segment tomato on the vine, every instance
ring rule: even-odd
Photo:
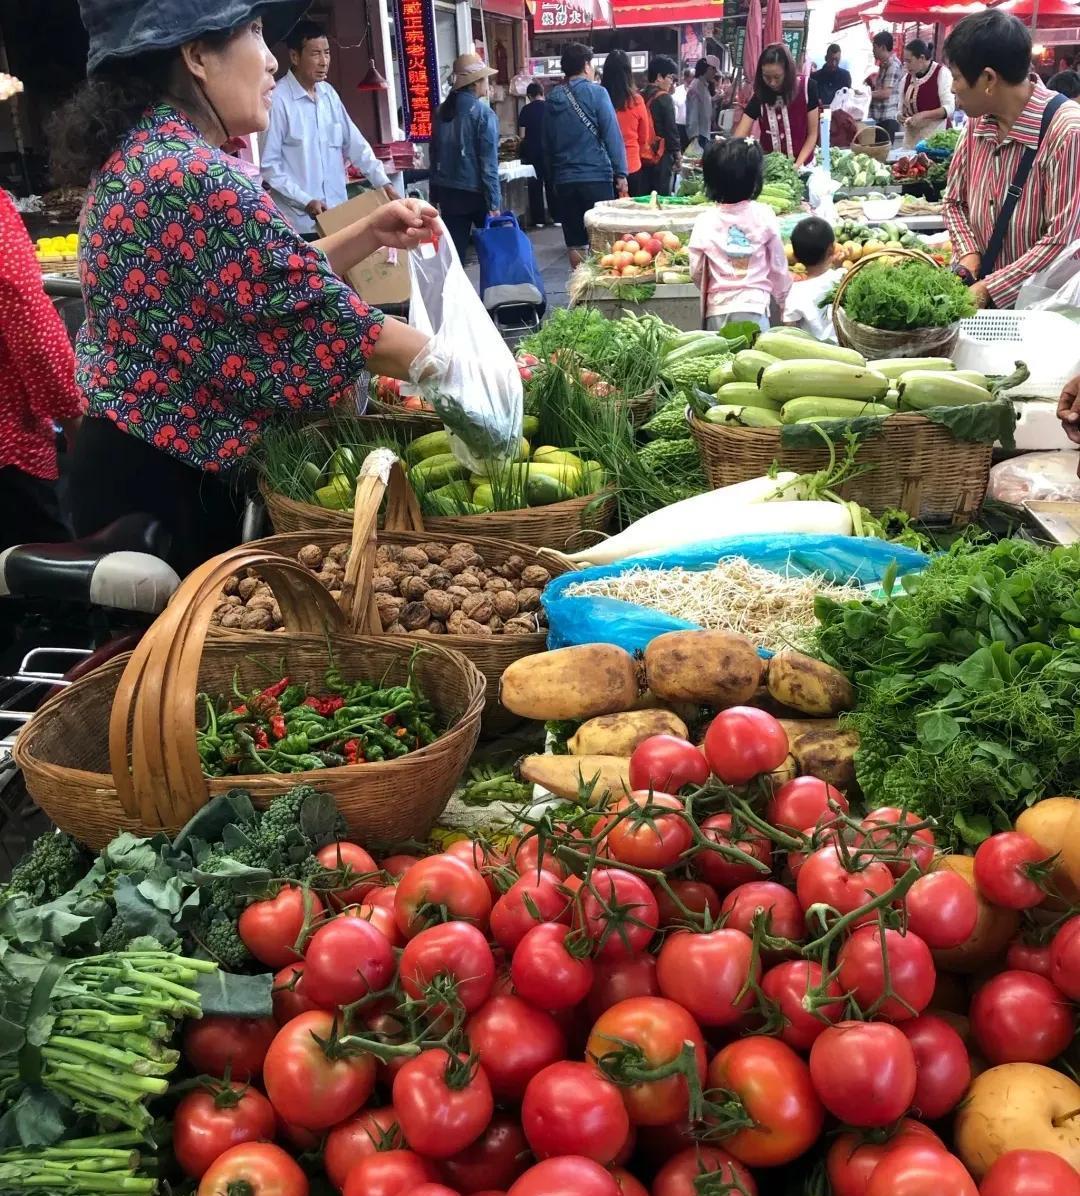
[[[578,914],[581,929],[598,945],[597,953],[600,958],[619,958],[635,955],[647,947],[658,926],[658,909],[655,897],[644,879],[623,869],[612,867],[604,867],[593,870],[588,886],[583,889]]]
[[[895,882],[891,872],[885,864],[877,861],[857,861],[851,858],[852,868],[848,867],[841,851],[836,844],[829,844],[811,853],[799,871],[796,886],[797,896],[804,910],[808,912],[812,906],[821,904],[832,908],[842,915],[853,913],[891,890]],[[857,922],[876,920],[875,912],[870,911],[857,918]]]
[[[899,1022],[916,1016],[927,1008],[933,996],[936,979],[936,970],[930,950],[917,935],[865,924],[856,929],[842,946],[837,957],[839,983],[864,1013]]]
[[[606,830],[605,845],[610,856],[618,862],[640,868],[663,870],[673,867],[693,843],[693,832],[684,815],[684,804],[679,798],[666,793],[635,790],[613,804],[594,832],[598,834]]]
[[[473,1012],[487,1000],[494,986],[495,974],[494,956],[482,932],[467,922],[450,922],[423,930],[406,944],[399,961],[399,980],[406,995],[414,1000],[428,1000],[432,1009],[442,1008],[442,1002],[432,998],[431,989],[453,989],[454,996],[466,1012]]]
[[[618,1186],[620,1196],[649,1196],[648,1189],[629,1172],[622,1168],[618,1167],[612,1169],[611,1173]]]
[[[975,882],[982,896],[992,904],[1015,910],[1026,910],[1039,905],[1046,898],[1046,893],[1033,874],[1037,866],[1047,863],[1047,852],[1035,839],[1028,835],[1013,831],[992,835],[978,846],[974,859],[974,872]]]
[[[759,979],[761,966],[754,958],[753,943],[747,935],[738,930],[718,929],[708,932],[678,931],[666,940],[657,957],[657,978],[662,994],[691,1012],[701,1026],[722,1026],[734,1024],[752,1005],[754,1000],[751,981]]]
[[[591,1065],[583,1062],[560,1062],[549,1066],[532,1078],[525,1091],[521,1114],[522,1127],[531,1148],[538,1158],[563,1155],[577,1155],[607,1165],[617,1157],[630,1131],[630,1120],[619,1088],[597,1074]]]
[[[881,1140],[869,1139],[858,1131],[845,1131],[834,1138],[826,1156],[826,1174],[833,1196],[866,1196],[866,1190],[873,1172],[888,1152],[914,1140],[929,1140],[944,1151],[944,1146],[936,1134],[921,1122],[904,1117],[890,1136]]]
[[[975,929],[978,919],[978,902],[975,891],[959,874],[943,870],[920,876],[909,889],[904,899],[908,920],[908,930],[916,934],[933,950],[957,948],[969,940]]]
[[[844,794],[828,783],[815,777],[807,775],[794,778],[780,786],[773,794],[766,808],[765,817],[770,824],[778,828],[798,833],[810,827],[817,827],[849,811],[849,806]]]
[[[1010,970],[1031,972],[1051,979],[1051,953],[1049,945],[1030,944],[1020,940],[1016,940],[1008,946],[1005,958],[1005,969]]]
[[[599,959],[594,962],[594,978],[586,1003],[586,1011],[589,1019],[595,1021],[608,1009],[622,1001],[633,997],[660,996],[661,992],[657,978],[657,967],[656,956],[649,954],[641,954],[621,959]]]
[[[922,824],[926,820],[913,813],[890,805],[871,810],[861,821],[862,835],[861,844],[899,858],[887,861],[890,871],[897,877],[903,875],[913,861],[922,872],[928,871],[934,859],[935,843],[932,831]]]
[[[511,961],[511,978],[517,994],[538,1008],[556,1010],[573,1008],[586,998],[593,984],[594,967],[587,949],[588,943],[567,926],[549,923],[535,926],[519,943]]]
[[[628,779],[632,790],[669,794],[675,794],[687,786],[701,787],[709,780],[710,767],[701,749],[686,740],[674,735],[659,734],[646,738],[635,748],[630,757]]]
[[[440,1048],[432,1048],[407,1061],[398,1072],[393,1080],[392,1099],[396,1118],[409,1147],[426,1158],[443,1159],[456,1154],[473,1143],[489,1123],[494,1110],[494,1101],[489,1081],[482,1065],[466,1056],[455,1056]]]
[[[395,882],[399,880],[420,861],[420,857],[407,854],[399,854],[386,857],[381,861],[382,871],[393,878]]]
[[[278,1025],[273,1017],[247,1018],[208,1014],[200,1019],[184,1022],[183,1054],[195,1072],[220,1079],[228,1073],[231,1079],[243,1081],[258,1077],[261,1073],[266,1055],[278,1031]]]
[[[617,1183],[611,1173],[588,1157],[570,1155],[543,1160],[529,1169],[517,1179],[506,1196],[620,1196]]]
[[[1080,1196],[1080,1173],[1064,1158],[1052,1152],[1036,1150],[1013,1150],[1000,1155],[983,1177],[979,1190],[980,1196]]]
[[[488,1190],[506,1190],[527,1167],[528,1144],[518,1118],[509,1114],[497,1112],[479,1138],[463,1151],[442,1162],[442,1169],[448,1182],[465,1196]]]
[[[715,888],[705,881],[670,879],[667,883],[670,893],[663,887],[657,888],[656,893],[661,928],[702,926],[701,915],[707,912],[713,920],[720,914],[721,900]]]
[[[971,1028],[981,1053],[991,1064],[1018,1063],[1047,1064],[1065,1050],[1075,1034],[1076,1015],[1065,996],[1045,977],[1021,971],[1005,971],[990,978],[975,994],[970,1007]]]
[[[834,976],[826,978],[820,963],[798,959],[780,962],[763,975],[759,986],[766,998],[774,1003],[782,1024],[778,1034],[779,1039],[796,1050],[807,1051],[829,1024],[835,1024],[844,1016],[845,1008],[844,992]]]
[[[916,1090],[917,1075],[913,1048],[900,1030],[890,1023],[845,1021],[826,1029],[813,1044],[810,1055],[810,1070],[814,1085],[823,1104],[835,1116],[849,1125],[870,1128],[886,1126],[900,1118],[910,1106]]]
[[[438,1182],[440,1178],[438,1171],[434,1163],[409,1150],[391,1150],[378,1152],[360,1159],[349,1171],[342,1196],[408,1196],[415,1188],[424,1183]]]
[[[323,1149],[323,1165],[329,1179],[339,1191],[344,1187],[349,1171],[360,1159],[383,1150],[402,1149],[405,1143],[392,1106],[383,1108],[362,1110],[353,1117],[334,1126],[327,1135]]]
[[[915,1140],[887,1152],[872,1174],[866,1192],[866,1196],[979,1196],[979,1189],[960,1159],[927,1140]]]
[[[309,1184],[304,1172],[288,1153],[276,1145],[266,1142],[249,1142],[232,1147],[219,1156],[203,1175],[198,1188],[197,1196],[233,1196],[234,1192],[243,1191],[249,1196],[308,1196]]]
[[[506,951],[513,952],[524,937],[540,923],[568,923],[570,918],[570,900],[562,885],[562,879],[549,871],[529,872],[523,875],[496,901],[491,913],[490,926],[492,937]]]
[[[367,892],[379,882],[380,871],[373,857],[361,846],[348,840],[327,844],[317,852],[315,858],[324,868],[337,874],[335,878],[336,886],[325,893],[328,902],[332,907],[339,909],[362,902]]]
[[[718,849],[704,847],[693,856],[692,866],[698,875],[721,892],[726,892],[744,883],[767,878],[772,855],[772,846],[769,840],[748,826],[738,826],[730,813],[720,813],[708,817],[701,822],[700,831],[705,839],[723,848],[734,848],[751,859],[746,861],[728,856]],[[760,868],[749,860],[755,860],[766,867]]]
[[[520,1103],[530,1079],[546,1067],[565,1058],[567,1046],[564,1032],[551,1014],[533,1006],[518,995],[494,995],[468,1019],[465,1029],[471,1048],[486,1073],[496,1099],[502,1102]]]
[[[652,1196],[696,1196],[703,1191],[731,1192],[746,1196],[757,1196],[757,1184],[746,1167],[725,1150],[713,1146],[699,1145],[687,1149],[671,1158],[659,1171],[653,1183]]]
[[[760,920],[766,932],[771,936],[797,943],[806,937],[806,926],[804,913],[795,894],[791,890],[776,882],[767,880],[757,880],[744,883],[727,894],[723,900],[721,910],[726,916],[725,927],[742,931],[749,936],[753,934],[755,923]]]
[[[299,958],[302,953],[295,948],[304,928],[306,918],[313,920],[323,913],[324,907],[320,899],[310,891],[297,886],[284,885],[274,897],[254,902],[245,908],[238,919],[238,933],[245,946],[258,961],[271,968],[279,969]]]
[[[1080,999],[1080,915],[1069,918],[1058,930],[1049,946],[1049,977],[1057,987],[1067,996],[1074,1001]]]
[[[276,1121],[274,1111],[268,1100],[257,1089],[237,1083],[206,1086],[190,1091],[178,1104],[173,1115],[173,1149],[177,1162],[186,1175],[194,1179],[200,1178],[213,1162],[228,1149],[246,1142],[270,1139],[274,1136]]]
[[[454,855],[443,853],[422,859],[408,869],[398,882],[395,899],[395,916],[401,930],[410,939],[434,923],[455,921],[473,925],[484,932],[487,928],[492,906],[491,893],[483,876],[472,866]]]
[[[778,720],[765,711],[754,707],[734,706],[717,714],[706,731],[703,749],[711,770],[724,784],[742,786],[757,776],[769,773],[781,766],[787,758],[790,750],[787,734]]]
[[[924,1119],[934,1121],[951,1112],[963,1097],[971,1081],[971,1063],[966,1046],[956,1029],[943,1018],[933,1014],[924,1014],[918,1018],[900,1023],[900,1028],[911,1044],[915,1055],[917,1081],[913,1104],[914,1111]]]
[[[302,1013],[320,1008],[318,1003],[310,999],[303,986],[304,961],[288,964],[276,974],[273,981],[272,998],[275,1022],[280,1026]]]
[[[362,918],[340,916],[318,928],[312,936],[305,951],[303,981],[307,998],[326,1008],[352,1004],[371,994],[386,988],[393,978],[395,964],[390,942],[374,924]]]

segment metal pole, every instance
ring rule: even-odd
[[[1039,6],[1039,0],[1034,0],[1032,14],[1032,21],[1031,28],[1033,42],[1035,39],[1037,29]]]

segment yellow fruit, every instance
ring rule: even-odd
[[[881,241],[874,239],[872,239],[867,241],[863,247],[862,252],[865,255],[880,251],[885,247]]]
[[[785,246],[786,257],[789,264],[793,264],[795,260],[793,247],[789,242]]]
[[[801,263],[796,263],[793,267],[793,272],[797,275],[802,276],[806,274],[806,266]]]

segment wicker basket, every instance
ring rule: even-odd
[[[851,149],[857,153],[861,153],[883,163],[886,162],[892,145],[892,141],[887,132],[876,125],[864,127],[857,132],[852,140]]]
[[[409,410],[399,405],[388,404],[371,397],[366,408],[366,414],[392,420],[395,427],[398,427],[411,439],[443,428],[443,422],[440,416],[433,412]]]
[[[878,514],[888,509],[900,509],[924,521],[967,524],[975,517],[987,491],[992,445],[958,441],[948,429],[918,414],[901,413],[885,419],[878,434],[865,438],[857,449],[857,463],[874,468],[841,487],[839,493]],[[727,424],[714,424],[691,417],[691,430],[700,452],[711,487],[717,488],[765,475],[775,461],[788,470],[806,474],[828,467],[828,455],[824,445],[819,449],[784,449],[779,428],[749,428]]]
[[[368,842],[391,843],[425,834],[438,816],[466,766],[478,735],[485,679],[466,657],[436,642],[426,643],[415,673],[449,729],[434,743],[398,759],[295,774],[265,774],[205,778],[196,746],[196,694],[228,692],[237,673],[242,686],[250,690],[265,682],[267,662],[299,681],[322,685],[328,662],[328,644],[345,675],[404,682],[415,645],[403,639],[347,635],[342,614],[322,585],[294,561],[241,548],[213,559],[191,574],[130,656],[111,661],[47,702],[20,733],[13,752],[31,795],[57,825],[97,850],[121,831],[174,833],[212,796],[237,788],[248,790],[259,807],[298,784],[314,782],[334,797],[353,834]],[[290,633],[207,638],[210,617],[226,578],[251,567],[272,585]]]

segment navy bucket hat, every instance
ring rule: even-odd
[[[258,16],[264,20],[266,44],[271,44],[285,37],[310,6],[311,0],[262,0],[258,4],[245,0],[79,0],[81,18],[89,36],[88,75],[114,60],[133,57],[148,52],[174,49],[209,33],[230,29]]]

